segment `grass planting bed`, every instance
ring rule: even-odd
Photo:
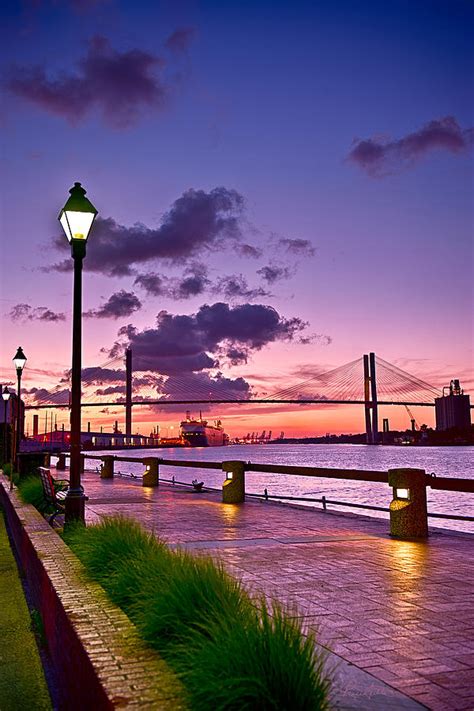
[[[123,609],[136,626],[143,640],[160,654],[183,683],[189,708],[197,711],[246,710],[271,711],[328,709],[329,681],[324,670],[324,660],[316,650],[314,636],[304,636],[298,622],[290,617],[281,606],[273,603],[269,609],[264,599],[252,600],[240,583],[226,572],[221,564],[206,556],[196,556],[184,551],[170,550],[163,541],[148,533],[136,521],[114,516],[97,525],[68,527],[63,537],[82,562],[91,578],[101,584],[113,602]]]

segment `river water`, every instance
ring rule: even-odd
[[[142,449],[138,451],[114,450],[114,454],[139,458],[150,456],[157,456],[168,459],[221,462],[227,460],[253,461],[257,463],[295,465],[351,469],[387,470],[398,466],[420,468],[442,477],[460,477],[474,479],[474,449],[469,447],[421,447],[346,445],[276,445],[235,445],[224,447],[198,448]],[[246,492],[262,494],[267,489],[269,495],[283,495],[332,499],[340,501],[388,507],[391,499],[391,489],[385,484],[332,479],[249,472],[246,476]],[[443,492],[428,488],[428,511],[474,517],[474,495],[469,493]],[[191,483],[196,477],[210,487],[221,488],[224,475],[218,470],[164,467],[160,471],[160,477]],[[474,523],[431,518],[429,525],[474,533]],[[143,465],[123,462],[115,465],[115,471],[139,475],[143,473]],[[389,513],[327,505],[336,510],[345,510],[372,516],[387,517]],[[96,468],[97,462],[89,459],[88,468]],[[321,506],[321,504],[309,502],[305,505]]]

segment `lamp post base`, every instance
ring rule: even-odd
[[[85,524],[85,505],[86,497],[82,488],[80,489],[71,489],[69,490],[65,499],[65,526],[74,522],[80,522]]]

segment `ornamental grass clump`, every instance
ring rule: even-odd
[[[185,688],[190,708],[202,711],[259,710],[324,710],[328,708],[329,683],[324,671],[322,658],[316,651],[314,638],[304,636],[298,623],[275,603],[269,611],[264,600],[253,601],[240,583],[226,572],[221,564],[206,556],[195,556],[181,550],[173,551],[134,521],[115,516],[87,528],[81,525],[70,526],[64,534],[66,540],[82,561],[92,578],[101,584],[111,597],[131,618],[145,642],[158,651],[181,679]]]
[[[52,508],[46,501],[44,497],[42,483],[40,477],[35,475],[31,475],[23,479],[19,480],[18,485],[19,495],[23,503],[31,504],[41,513],[43,514],[52,512]]]

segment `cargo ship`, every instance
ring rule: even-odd
[[[228,444],[229,439],[228,435],[224,432],[221,421],[217,420],[213,425],[208,424],[208,420],[203,420],[201,413],[199,419],[192,418],[190,412],[186,411],[186,419],[182,421],[180,425],[181,429],[181,437],[185,443],[191,446],[223,446]]]

